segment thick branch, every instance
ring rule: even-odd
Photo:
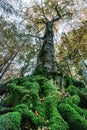
[[[65,16],[70,14],[71,13],[66,13],[62,15],[60,16],[62,17],[57,16],[52,19],[52,21],[53,23],[60,20],[61,19]]]
[[[57,5],[55,6],[55,10],[56,12],[58,17],[61,18],[61,15],[57,7]]]
[[[61,11],[65,9],[69,3],[68,4],[63,7],[64,8],[58,9],[58,5],[55,6],[55,10],[57,15],[52,19],[52,22],[55,22],[61,19],[65,16],[67,15],[71,15],[71,13],[67,13],[67,11],[65,14],[61,14]]]

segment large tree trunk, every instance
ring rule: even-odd
[[[48,21],[47,25],[46,23],[46,28],[44,37],[43,41],[44,39],[43,44],[41,50],[38,56],[37,63],[37,67],[41,67],[46,68],[47,72],[53,72],[57,71],[58,67],[57,69],[57,64],[54,52],[56,52],[54,50],[53,35],[53,25],[52,21]]]

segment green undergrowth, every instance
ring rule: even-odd
[[[18,129],[25,130],[30,130],[28,129],[35,130],[61,130],[87,130],[87,112],[86,110],[81,108],[81,100],[82,96],[84,98],[82,94],[80,97],[80,94],[86,92],[86,90],[80,90],[80,89],[74,86],[70,86],[65,89],[65,94],[68,93],[70,93],[69,94],[68,98],[67,96],[64,97],[63,93],[60,91],[58,91],[58,88],[54,86],[54,85],[49,78],[48,80],[45,76],[41,75],[37,75],[35,71],[35,75],[24,77],[18,78],[11,80],[4,84],[4,86],[8,88],[5,94],[3,99],[0,102],[1,108],[3,111],[0,115],[0,130],[20,130]],[[6,107],[8,110],[10,111],[6,111]]]

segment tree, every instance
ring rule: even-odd
[[[15,9],[9,1],[0,1],[0,6],[2,10],[0,11],[2,11],[0,15],[0,38],[1,36],[0,43],[0,80],[4,80],[4,81],[14,77],[15,76],[20,76],[21,71],[22,67],[22,65],[19,70],[18,70],[16,66],[19,66],[19,63],[20,65],[22,60],[22,64],[25,63],[24,59],[25,59],[24,57],[26,57],[26,61],[28,61],[29,64],[29,60],[30,62],[32,56],[29,59],[29,56],[31,52],[34,53],[34,47],[36,47],[31,44],[31,42],[30,37],[25,35],[26,34],[22,33],[19,29],[20,27],[20,23],[19,25],[14,22],[16,21],[9,20],[9,17],[11,17],[15,15],[17,17],[19,17],[19,15],[18,10]],[[26,51],[26,56],[24,55],[25,49]],[[22,18],[22,14],[20,14],[20,18],[21,16]],[[13,65],[14,62],[17,65]],[[12,72],[12,73],[9,72],[13,71]],[[8,20],[7,18],[8,16]],[[23,34],[23,36],[21,35]],[[35,54],[31,54],[33,55]],[[22,25],[22,22],[21,23]]]
[[[41,37],[35,35],[35,36],[31,34],[30,35],[43,40],[43,44],[37,59],[37,67],[41,67],[45,68],[47,72],[55,72],[59,69],[58,68],[56,60],[54,53],[54,44],[53,40],[54,34],[54,28],[57,24],[59,21],[60,20],[68,17],[71,16],[71,13],[66,11],[67,6],[69,6],[65,3],[67,2],[61,4],[63,7],[60,6],[56,0],[54,1],[50,1],[48,0],[44,2],[41,1],[41,5],[37,3],[35,3],[32,8],[33,9],[26,10],[27,14],[31,19],[30,23],[28,23],[28,27],[30,30],[33,25],[34,27],[33,31],[38,28],[40,28],[40,30],[36,31],[40,33],[39,34],[44,31],[42,30],[45,28],[43,36]],[[31,13],[30,15],[28,14],[30,10],[32,10],[34,17],[35,18],[31,18]],[[33,23],[33,24],[31,27],[30,24]]]
[[[80,75],[78,74],[79,70],[81,73],[80,68],[82,71],[82,69],[84,70],[85,69],[86,71],[87,67],[85,62],[87,59],[87,55],[86,51],[87,52],[86,40],[87,34],[86,36],[87,30],[87,26],[86,28],[87,24],[86,21],[82,23],[84,24],[78,29],[74,29],[66,35],[67,34],[64,34],[60,43],[61,44],[56,45],[56,47],[58,51],[55,52],[57,52],[56,55],[58,57],[59,63],[62,67],[63,69],[63,73],[69,74],[78,79],[79,78],[85,81],[86,84],[86,78],[85,80],[86,76],[85,78],[83,73],[80,78]],[[68,64],[66,68],[67,61],[67,59],[69,63]],[[73,71],[73,67],[74,69],[76,71]],[[70,70],[68,73],[69,68]]]

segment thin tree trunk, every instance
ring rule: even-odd
[[[17,55],[20,49],[20,47],[15,54],[11,57],[10,61],[8,61],[7,65],[3,71],[0,76],[0,81],[4,75],[11,64]]]

